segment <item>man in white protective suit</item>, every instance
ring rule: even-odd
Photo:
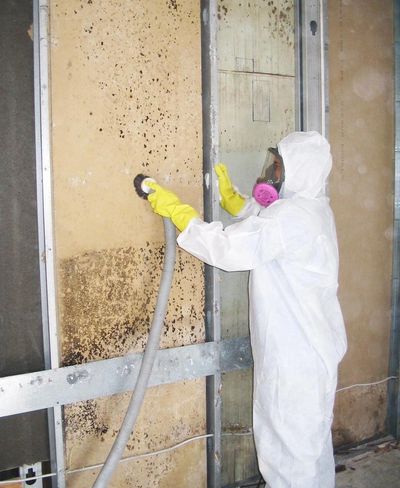
[[[182,204],[176,195],[155,183],[147,184],[153,191],[148,198],[155,212],[171,219],[181,232],[177,241],[179,246],[206,263],[226,271],[250,270],[249,292],[250,300],[250,328],[254,367],[253,428],[260,471],[271,488],[333,488],[335,484],[335,470],[331,434],[332,415],[337,379],[337,367],[346,350],[346,337],[342,315],[337,296],[338,280],[338,250],[334,219],[325,190],[332,163],[329,143],[318,132],[294,132],[283,139],[275,149],[269,148],[272,160],[264,169],[254,188],[252,198],[243,197],[232,185],[224,165],[216,165],[222,206],[240,220],[224,229],[221,222],[204,223],[192,207]]]

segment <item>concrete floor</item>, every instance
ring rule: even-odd
[[[400,443],[389,437],[354,448],[343,454],[335,455],[336,469],[342,469],[336,475],[336,479],[335,488],[400,488]],[[256,477],[252,480],[247,480],[246,482],[230,485],[230,488],[236,487],[257,488],[270,488],[260,479]]]
[[[345,470],[336,474],[336,488],[400,488],[400,445],[394,442],[380,444],[373,449],[360,453],[354,453],[344,456],[338,456],[336,460]]]

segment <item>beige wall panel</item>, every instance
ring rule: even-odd
[[[329,4],[329,44],[330,134],[334,163],[330,185],[331,199],[336,218],[340,253],[340,296],[350,345],[340,370],[340,385],[372,382],[386,378],[388,370],[388,356],[391,310],[391,265],[393,210],[392,200],[394,131],[393,120],[393,5],[391,0],[348,0],[339,2],[331,0]],[[386,413],[385,385],[362,389],[354,389],[341,393],[336,405],[336,439],[348,442],[360,440],[382,430]]]
[[[205,418],[198,413],[205,408],[203,391],[204,379],[148,389],[145,402],[140,414],[136,430],[128,442],[124,457],[132,456],[168,448],[191,437],[205,432]],[[108,398],[79,403],[67,408],[66,432],[68,445],[73,446],[68,452],[66,469],[71,470],[100,463],[104,460],[119,430],[120,420],[126,411],[129,399],[129,393]],[[178,448],[169,452],[137,460],[130,460],[120,465],[112,483],[112,487],[146,488],[150,486],[170,487],[205,486],[206,461],[205,450],[205,440],[196,440],[192,444]],[[91,486],[98,472],[97,468],[86,472],[68,474],[68,485],[75,488]],[[160,405],[164,411],[160,416]]]
[[[109,486],[109,488],[162,488],[167,486],[177,488],[197,487],[201,488],[205,487],[204,481],[200,478],[199,473],[205,472],[206,466],[202,456],[203,445],[199,444],[192,444],[183,447],[173,455],[169,454],[162,454],[155,458],[144,461],[135,461],[123,463],[119,466],[118,471]],[[75,474],[71,474],[68,478],[68,486],[75,488],[87,488],[93,485],[97,474],[97,469],[90,472]]]
[[[164,252],[162,219],[153,214],[148,203],[137,197],[132,186],[133,177],[138,173],[148,174],[177,191],[182,199],[202,211],[202,141],[199,1],[156,0],[152,1],[61,0],[51,2],[51,71],[55,223],[62,352],[63,364],[74,364],[143,350],[156,298]],[[126,454],[166,447],[205,430],[205,390],[203,380],[155,388],[148,394],[146,406]],[[103,461],[110,448],[123,417],[127,403],[118,396],[67,407],[65,411],[67,467],[72,468]],[[161,347],[171,347],[204,341],[203,294],[203,271],[201,263],[179,250],[169,307]],[[113,486],[203,486],[206,475],[204,441],[177,452],[123,465]],[[87,474],[76,474],[69,477],[69,487],[88,486]]]
[[[201,170],[201,94],[199,1],[193,0],[178,3],[174,1],[98,1],[62,0],[51,2],[51,59],[56,230],[58,257],[63,258],[83,252],[134,244],[143,245],[148,241],[162,240],[160,219],[149,211],[146,202],[137,199],[132,189],[132,179],[137,173],[145,172],[179,192],[183,199],[200,209],[202,205]]]
[[[200,478],[199,473],[206,471],[206,466],[201,454],[205,445],[199,444],[192,444],[183,447],[173,455],[169,454],[162,454],[155,458],[144,461],[135,461],[127,463],[123,463],[119,466],[118,471],[109,486],[109,488],[159,488],[168,487],[181,488],[194,487],[205,488],[205,482]],[[92,486],[96,478],[98,471],[94,470],[85,473],[73,474],[68,477],[68,485],[72,488],[87,488]]]

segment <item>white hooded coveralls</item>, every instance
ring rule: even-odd
[[[338,277],[338,250],[334,219],[325,191],[326,181],[332,166],[329,143],[318,132],[294,132],[277,144],[285,165],[285,180],[279,200],[267,208],[260,207],[253,199],[249,200],[239,216],[244,220],[224,228],[220,222],[207,223],[194,218],[178,238],[178,244],[184,249],[208,264],[227,271],[250,270],[249,294],[250,302],[250,330],[254,365],[253,428],[260,471],[271,488],[333,488],[335,475],[331,433],[332,412],[337,380],[337,367],[346,350],[346,338],[341,310],[337,297]]]

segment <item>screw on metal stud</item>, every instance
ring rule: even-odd
[[[314,20],[310,22],[310,27],[312,35],[315,36],[317,31],[318,25],[316,21]]]

